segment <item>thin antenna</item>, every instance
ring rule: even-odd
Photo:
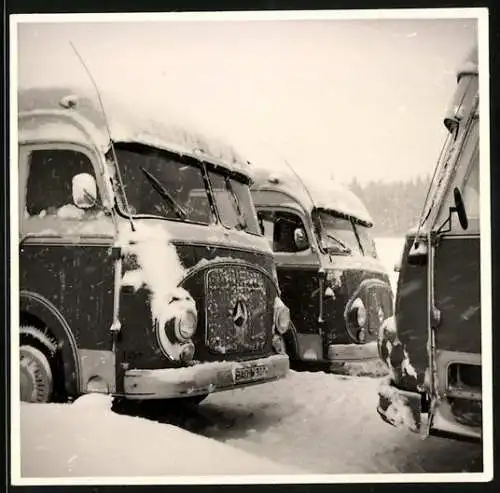
[[[124,202],[132,231],[136,231],[132,217],[121,174],[117,156],[112,138],[111,132],[104,106],[100,92],[96,82],[84,60],[72,42],[70,40],[70,45],[84,68],[91,81],[96,92],[99,104],[104,118],[105,126],[107,131],[114,162],[115,162],[115,168],[119,183],[123,193]]]
[[[308,188],[305,183],[300,176],[296,171],[291,165],[286,158],[284,158],[284,162],[297,178],[309,197],[313,205],[313,207],[316,207],[315,202]]]
[[[284,161],[287,166],[292,172],[298,180],[307,194],[309,198],[311,201],[313,208],[316,209],[316,204],[314,199],[309,189],[303,180],[293,167],[283,155],[283,154],[280,153]],[[317,216],[322,232],[324,229],[323,222],[320,214],[318,214]],[[324,248],[321,245],[320,248]],[[276,152],[276,147],[275,150]],[[330,257],[331,259],[331,254]]]
[[[441,161],[444,151],[447,146],[447,143],[451,135],[448,135],[447,139],[443,145],[440,152],[437,163],[434,169],[427,191],[422,209],[420,214],[420,218],[415,236],[414,243],[418,242],[418,238],[420,230],[428,215],[426,217],[422,217],[428,205],[429,200],[430,196],[430,192],[435,179],[436,179],[439,163]]]
[[[315,202],[308,188],[305,183],[293,167],[288,161],[282,153],[277,150],[274,146],[271,146],[277,154],[281,155],[282,158],[287,166],[292,172],[298,180],[309,197],[312,203],[313,207],[316,207]],[[269,146],[269,143],[263,142],[265,145]]]

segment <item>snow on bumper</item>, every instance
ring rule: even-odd
[[[416,392],[411,392],[396,388],[388,378],[381,383],[378,391],[379,403],[377,407],[377,411],[384,421],[396,427],[407,429],[418,434],[422,428],[422,395]]]
[[[198,364],[190,367],[151,370],[137,369],[128,370],[125,374],[124,381],[125,394],[128,398],[137,399],[154,399],[173,398],[210,393],[243,386],[267,382],[286,377],[289,370],[289,358],[285,355],[274,355],[269,357],[243,362],[224,361]]]
[[[430,426],[428,413],[422,411],[422,395],[417,392],[406,391],[395,387],[389,378],[388,380],[382,382],[378,390],[379,400],[377,411],[383,420],[396,427],[405,429],[419,434],[424,438],[430,435],[462,440],[477,441],[482,441],[482,428],[478,426],[470,426],[459,423],[453,414],[449,402],[445,399],[440,399],[437,403],[431,421],[433,426]]]

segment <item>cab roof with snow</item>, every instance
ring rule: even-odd
[[[281,205],[285,205],[282,201],[284,196],[297,203],[308,213],[315,209],[332,211],[352,218],[368,226],[373,226],[373,219],[360,199],[351,190],[328,178],[323,186],[302,177],[300,181],[291,173],[277,173],[264,169],[253,170],[254,181],[252,187],[255,197],[255,205],[261,205],[270,198],[268,193],[265,199],[258,194],[262,192],[278,192],[281,196]],[[272,205],[280,205],[274,203]]]
[[[457,76],[458,82],[462,76],[467,75],[478,75],[478,50],[476,45],[475,47],[471,49],[465,61],[459,68],[457,72]]]
[[[97,97],[93,97],[85,91],[67,87],[35,87],[19,89],[18,94],[18,138],[20,142],[28,143],[39,142],[64,142],[82,143],[95,147],[105,155],[110,149],[109,136],[106,127],[106,121],[100,108]],[[112,139],[115,144],[124,143],[135,143],[164,150],[223,167],[251,179],[250,163],[243,158],[230,146],[225,143],[201,133],[189,125],[182,125],[159,122],[141,115],[141,108],[134,110],[126,105],[126,101],[116,101],[111,97],[102,97]]]

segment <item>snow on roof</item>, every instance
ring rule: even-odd
[[[352,217],[366,223],[373,224],[373,219],[360,199],[352,192],[347,188],[327,177],[321,186],[318,180],[313,180],[309,178],[301,177],[303,184],[290,172],[277,172],[262,168],[253,170],[254,183],[251,189],[262,191],[266,190],[271,191],[278,191],[292,196],[304,208],[309,211],[315,208],[333,211]],[[308,188],[306,192],[304,185]]]
[[[161,114],[161,123],[156,116],[152,118],[142,113],[140,108],[133,108],[124,101],[117,101],[110,94],[102,93],[102,98],[113,141],[122,142],[138,143],[185,155],[226,167],[233,171],[250,176],[249,164],[234,148],[217,138],[208,135],[178,116]],[[69,114],[76,115],[87,122],[87,126],[99,148],[105,153],[110,146],[104,118],[97,98],[86,90],[67,87],[31,87],[18,90],[18,112],[51,111],[63,110],[60,104],[64,98],[69,107],[65,111]],[[60,129],[64,135],[68,134],[63,128],[69,126],[67,121],[64,125],[61,121]]]
[[[459,69],[457,78],[460,79],[461,75],[473,74],[478,75],[478,53],[477,46],[474,46],[470,51],[466,59]]]

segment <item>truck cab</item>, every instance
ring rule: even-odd
[[[379,354],[392,374],[380,389],[378,411],[381,417],[390,424],[403,427],[425,436],[436,435],[459,439],[480,441],[482,437],[481,292],[480,220],[479,97],[477,49],[474,49],[457,74],[457,87],[444,121],[448,134],[431,183],[423,214],[418,225],[406,235],[400,266],[394,315],[383,324],[379,336]]]
[[[20,323],[15,332],[19,340],[21,379],[21,400],[31,402],[57,402],[70,401],[87,392],[100,392],[131,399],[190,399],[198,402],[212,392],[277,380],[287,376],[290,362],[283,348],[283,337],[289,327],[289,311],[281,299],[271,250],[260,231],[250,191],[251,178],[247,162],[232,147],[174,122],[156,122],[123,112],[120,102],[113,104],[106,98],[106,115],[93,97],[72,88],[35,87],[19,90],[18,139],[19,195],[19,270]]]
[[[283,301],[290,307],[292,327],[285,337],[293,368],[316,366],[341,369],[348,363],[377,359],[377,336],[381,323],[392,314],[393,297],[388,275],[379,259],[371,231],[373,221],[361,200],[348,189],[332,181],[319,186],[286,172],[279,174],[262,169],[256,172],[252,192],[262,230],[273,250]]]

